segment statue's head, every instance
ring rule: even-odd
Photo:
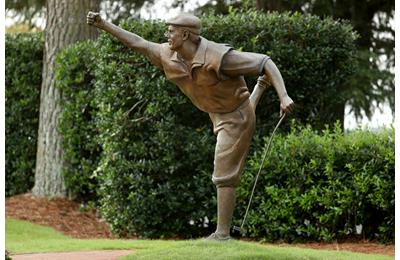
[[[169,45],[172,50],[176,50],[180,48],[184,43],[184,42],[188,40],[195,43],[199,42],[199,37],[201,29],[201,22],[199,18],[191,14],[187,13],[182,13],[166,21],[166,23],[168,26],[167,32],[165,34],[168,40]]]

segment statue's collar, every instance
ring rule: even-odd
[[[199,46],[194,57],[192,62],[192,66],[195,64],[203,65],[205,63],[206,51],[208,43],[207,39],[200,37],[200,41]]]
[[[206,51],[208,43],[207,39],[200,37],[200,42],[195,55],[192,62],[191,67],[192,68],[194,67],[203,65],[205,62]],[[171,55],[171,60],[178,62],[183,62],[178,58],[178,54],[175,50],[172,56]]]

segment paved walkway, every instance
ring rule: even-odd
[[[135,251],[129,250],[109,250],[105,251],[91,251],[73,252],[69,252],[51,253],[29,254],[11,255],[13,260],[116,260],[120,257],[125,256],[134,252]]]

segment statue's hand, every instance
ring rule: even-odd
[[[283,113],[287,114],[292,112],[294,107],[294,103],[292,99],[287,95],[286,94],[283,98],[282,96],[280,107],[280,113],[282,117]]]
[[[87,15],[87,24],[100,28],[104,23],[104,22],[99,13],[89,11]]]

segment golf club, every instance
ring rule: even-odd
[[[248,213],[252,200],[257,182],[262,169],[265,161],[267,157],[269,154],[271,144],[276,131],[285,117],[286,113],[283,113],[275,128],[272,133],[270,138],[266,149],[258,172],[253,186],[252,191],[247,207],[245,214],[240,227],[236,226],[233,226],[233,230],[236,231],[240,232],[240,234],[244,235],[245,233],[244,226]]]

